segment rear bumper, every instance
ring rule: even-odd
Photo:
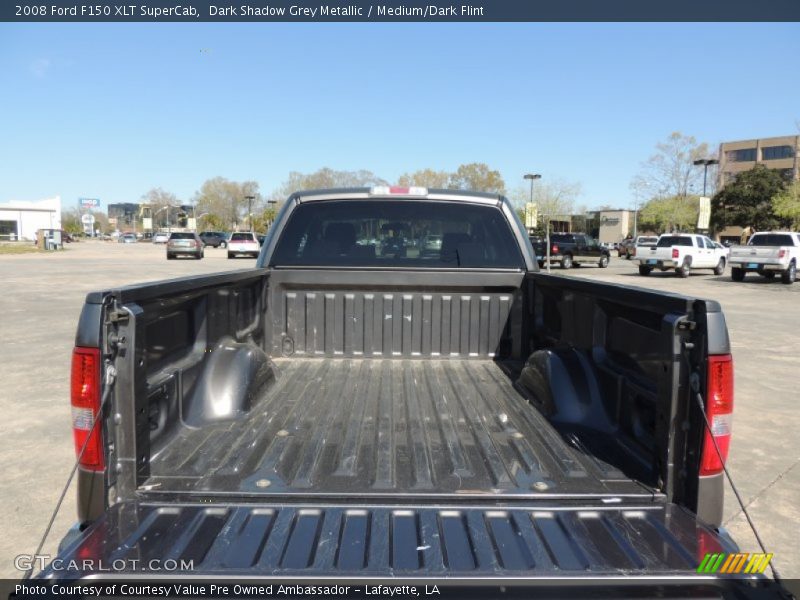
[[[167,253],[174,256],[184,255],[193,256],[199,256],[202,252],[202,247],[199,248],[195,247],[190,248],[188,247],[171,247],[167,246]]]
[[[760,270],[765,271],[781,271],[785,270],[789,267],[789,263],[781,261],[777,259],[762,259],[755,261],[737,257],[735,257],[730,259],[730,265],[733,267],[742,269],[748,271],[756,271]]]
[[[673,260],[666,260],[650,259],[641,258],[639,261],[640,265],[654,268],[665,269],[673,269],[679,266],[677,262]]]
[[[234,254],[247,254],[257,256],[260,252],[260,247],[245,246],[241,246],[233,245],[229,244],[227,249],[229,253]]]

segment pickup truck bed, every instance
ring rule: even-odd
[[[404,577],[418,581],[512,586],[540,578],[581,586],[598,586],[641,585],[646,598],[662,593],[648,586],[654,576],[681,585],[720,584],[693,572],[707,552],[730,552],[735,546],[713,529],[721,523],[722,474],[710,457],[695,389],[715,397],[714,414],[729,406],[732,372],[725,320],[716,302],[539,273],[526,234],[506,199],[437,190],[420,198],[399,187],[400,199],[367,190],[320,192],[288,201],[273,225],[255,269],[139,285],[89,295],[77,332],[73,382],[76,440],[88,439],[78,474],[78,510],[81,526],[58,556],[78,569],[43,571],[42,577],[72,578],[93,575],[82,560],[140,559],[140,568],[126,562],[108,577],[153,577],[150,559],[194,561],[174,575],[184,577],[293,579],[297,581]],[[396,232],[443,231],[439,255],[417,254]],[[93,410],[103,417],[89,438],[83,428]]]
[[[323,358],[275,361],[276,379],[243,420],[216,423],[197,428],[183,426],[167,447],[150,459],[151,475],[144,487],[166,493],[187,491],[216,493],[363,496],[450,496],[514,497],[615,495],[653,497],[653,492],[587,451],[595,440],[570,430],[562,437],[513,385],[509,377],[518,365],[476,360],[379,360]]]

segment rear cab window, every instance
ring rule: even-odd
[[[754,234],[747,245],[754,246],[778,247],[785,246],[794,246],[791,234]]]
[[[679,236],[669,235],[667,236],[661,236],[657,243],[657,247],[664,247],[679,246],[692,247],[694,246],[693,241],[691,236]]]
[[[556,243],[573,243],[576,241],[572,235],[562,234],[551,234],[550,238],[551,242]]]
[[[525,263],[510,225],[498,207],[460,202],[381,199],[329,200],[312,201],[301,204],[292,212],[273,253],[270,266],[281,267],[340,267],[483,268],[524,269]]]
[[[251,242],[256,241],[254,235],[251,233],[232,233],[230,241],[235,242]]]

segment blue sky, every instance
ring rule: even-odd
[[[800,25],[784,24],[159,24],[0,24],[0,107],[4,116],[0,149],[0,201],[34,199],[59,194],[68,206],[84,195],[108,202],[137,201],[149,188],[159,186],[188,201],[205,179],[219,175],[236,180],[255,179],[266,193],[280,185],[290,171],[309,172],[325,166],[345,170],[369,169],[391,181],[403,172],[427,167],[450,170],[465,162],[482,161],[501,171],[510,190],[522,183],[525,171],[582,183],[581,204],[627,206],[632,202],[628,183],[657,143],[675,129],[716,145],[723,140],[799,133],[800,81],[793,65],[800,54]]]

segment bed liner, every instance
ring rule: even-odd
[[[391,360],[322,358],[275,360],[276,380],[244,418],[193,429],[184,425],[167,447],[151,459],[151,475],[144,488],[158,492],[198,491],[227,494],[278,494],[345,497],[406,496],[577,497],[600,496],[651,497],[656,493],[589,453],[578,432],[562,436],[513,386],[511,366],[488,360]]]

